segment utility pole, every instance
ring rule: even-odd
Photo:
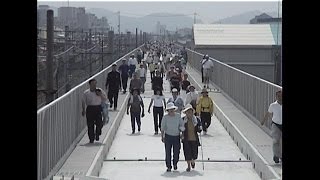
[[[143,41],[142,34],[142,30],[140,30],[139,44],[140,45],[141,45]]]
[[[196,17],[197,13],[195,11],[194,16],[194,24],[196,24]]]
[[[120,58],[120,43],[121,39],[120,30],[120,11],[118,11],[118,40],[119,38],[118,47],[118,58]]]
[[[90,58],[92,58],[91,54],[91,50],[90,49],[89,56],[89,64],[90,62],[89,69],[89,77],[91,77],[92,73],[92,59]],[[89,29],[89,47],[91,47],[92,43],[92,38],[91,29]]]
[[[54,25],[53,10],[48,10],[47,13],[47,52],[48,50],[46,62],[47,68],[47,82],[46,86],[47,86],[46,100],[46,104],[49,104],[54,99],[53,82],[53,47]]]
[[[88,47],[88,32],[85,32],[85,53],[84,51],[85,55],[85,62],[81,62],[84,64],[88,62],[88,51],[87,53]]]
[[[138,29],[136,27],[136,49],[138,46]]]
[[[104,38],[102,33],[102,42],[101,40],[102,44],[102,47],[101,51],[102,51],[101,55],[102,63],[102,71],[104,67],[103,56],[104,56],[103,51],[104,47],[103,49],[104,43]]]
[[[64,60],[64,67],[65,77],[66,87],[65,85],[66,89],[65,89],[67,93],[69,90],[70,84],[69,86],[68,71],[68,60],[69,58],[65,55],[63,56]],[[69,41],[68,41],[70,33],[69,35],[69,27],[67,26],[65,26],[65,45],[64,50],[66,51],[68,48]]]

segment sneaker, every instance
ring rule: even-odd
[[[141,129],[139,128],[141,127],[138,127],[138,131],[139,133]]]
[[[190,172],[190,167],[189,167],[185,170],[188,172]]]
[[[154,135],[158,135],[158,132],[155,132]]]
[[[177,170],[177,165],[174,165],[174,170]]]
[[[166,172],[167,170],[167,172],[171,172],[171,168],[167,168]]]
[[[275,156],[274,155],[273,160],[275,163],[279,163],[279,158]]]
[[[96,136],[96,141],[99,141],[99,136]]]
[[[90,140],[89,143],[93,143],[94,141],[95,140]]]
[[[135,131],[133,129],[132,134],[135,134]]]
[[[110,108],[112,108],[112,104],[110,104]]]

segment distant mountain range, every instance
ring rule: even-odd
[[[121,32],[129,31],[135,33],[135,28],[138,28],[139,34],[141,29],[145,32],[155,32],[156,25],[158,21],[162,24],[166,25],[166,29],[170,31],[175,31],[177,27],[178,29],[188,27],[186,28],[191,28],[193,24],[193,18],[188,16],[180,15],[182,14],[156,13],[150,14],[146,16],[140,17],[129,17],[124,14],[123,16],[120,11],[120,24]],[[264,13],[260,11],[251,11],[229,17],[221,19],[211,23],[232,24],[249,24],[251,19],[258,15]],[[95,14],[99,18],[103,17],[103,16],[107,18],[109,23],[114,29],[114,31],[118,31],[118,12],[113,12],[109,10],[101,8],[91,8],[86,10],[85,12]],[[267,12],[265,13],[273,17],[277,17],[277,12]],[[50,6],[50,8],[54,10],[54,15],[57,16],[57,10],[58,8]],[[202,23],[201,19],[197,19],[197,23]]]
[[[253,11],[247,12],[240,14],[225,18],[219,20],[212,23],[230,24],[249,24],[251,19],[252,19],[256,16],[262,14],[263,12],[256,10],[258,11]],[[277,12],[266,12],[266,14],[270,15],[272,17],[276,17],[278,16]]]
[[[162,24],[166,25],[166,29],[170,31],[175,31],[177,27],[178,28],[182,28],[187,27],[191,28],[193,24],[193,18],[179,14],[160,13],[156,13],[150,14],[146,16],[140,17],[131,17],[123,15],[122,16],[120,11],[120,23],[121,31],[124,31],[128,30],[132,32],[135,32],[135,28],[137,27],[139,32],[141,28],[142,30],[146,32],[154,32],[158,21]],[[114,30],[117,30],[118,20],[118,14],[117,12],[113,12],[105,9],[99,8],[90,8],[92,9],[87,9],[86,11],[94,14],[99,18],[103,16],[107,17],[108,21],[114,28]]]

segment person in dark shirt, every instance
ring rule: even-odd
[[[135,72],[133,73],[133,77],[130,81],[129,89],[131,94],[133,93],[133,89],[139,89],[139,96],[142,89],[142,85],[143,83],[141,79],[139,77],[138,79],[138,74],[139,73]]]
[[[137,122],[138,130],[139,133],[141,129],[141,117],[145,117],[144,116],[144,104],[139,92],[141,90],[138,88],[134,88],[132,93],[129,98],[127,106],[127,113],[129,116],[129,107],[130,109],[131,118],[132,134],[136,133],[135,132],[135,122]],[[141,112],[142,110],[142,114]],[[140,115],[141,113],[141,116]]]
[[[184,46],[181,52],[181,54],[184,59],[186,64],[187,64],[188,60],[188,58],[187,51],[185,47]]]
[[[188,74],[184,74],[184,79],[181,84],[182,91],[183,90],[185,90],[187,94],[189,91],[187,87],[191,84],[190,83],[187,78],[188,78]]]
[[[128,72],[129,74],[129,67],[126,62],[126,59],[123,59],[122,61],[123,63],[118,69],[121,75],[121,79],[123,90],[123,94],[127,93],[126,92],[127,87],[127,83],[129,75]]]
[[[174,67],[175,65],[176,70],[178,73],[182,73],[182,69],[183,69],[181,64],[181,60],[180,59],[175,63]]]
[[[151,80],[152,86],[152,90],[159,89],[162,91],[163,91],[163,80],[160,75],[160,72],[158,71],[156,71],[156,76]]]
[[[120,91],[121,87],[120,73],[116,71],[116,64],[113,64],[112,67],[112,71],[108,73],[107,80],[106,79],[106,84],[105,86],[108,92],[108,97],[110,104],[110,108],[112,108],[114,102],[114,109],[116,112],[117,108],[117,104],[119,89]]]
[[[180,94],[180,81],[181,81],[178,74],[176,73],[174,73],[170,80],[171,86],[171,90],[174,88],[176,88]]]

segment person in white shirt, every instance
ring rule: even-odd
[[[188,88],[190,92],[188,92],[186,96],[185,105],[187,104],[191,104],[194,110],[195,108],[196,110],[196,103],[199,96],[199,94],[195,91],[195,87],[193,85],[189,85]]]
[[[135,72],[136,66],[137,68],[138,63],[135,57],[134,58],[134,54],[132,54],[129,59],[128,61],[129,71],[129,77],[131,78],[133,73]]]
[[[265,121],[269,118],[272,117],[271,133],[273,141],[273,155],[274,153],[273,159],[275,163],[279,163],[279,157],[282,161],[282,147],[281,149],[282,141],[282,90],[280,90],[276,92],[276,101],[270,104],[268,111],[265,115],[263,120],[260,125],[264,125]]]
[[[88,142],[93,144],[94,140],[99,141],[99,137],[101,134],[101,130],[103,125],[102,122],[102,108],[101,104],[107,100],[106,94],[101,88],[97,88],[96,86],[97,82],[95,79],[90,79],[89,82],[90,88],[85,91],[83,95],[82,104],[82,116],[86,116],[88,129],[88,134],[90,142]],[[94,125],[96,125],[95,131],[94,129]]]
[[[213,66],[214,66],[212,61],[210,60],[209,56],[205,56],[205,57],[202,61],[203,74],[204,80],[204,88],[209,88],[209,82],[210,74],[212,71]]]
[[[137,71],[138,75],[142,82],[141,92],[144,93],[145,89],[145,85],[144,87],[146,81],[146,77],[147,71],[144,66],[145,65],[141,63],[140,66],[140,67]]]
[[[152,57],[150,53],[148,53],[148,55],[146,57],[146,61],[148,65],[149,68],[150,63],[154,62],[153,61]]]
[[[153,110],[154,123],[154,127],[155,133],[153,134],[157,135],[158,134],[158,130],[159,128],[161,132],[161,121],[163,117],[164,111],[163,107],[166,108],[166,106],[165,97],[160,89],[156,89],[154,90],[154,94],[151,98],[151,101],[149,105],[148,112],[149,113],[150,113],[150,109],[153,103],[154,103]]]

